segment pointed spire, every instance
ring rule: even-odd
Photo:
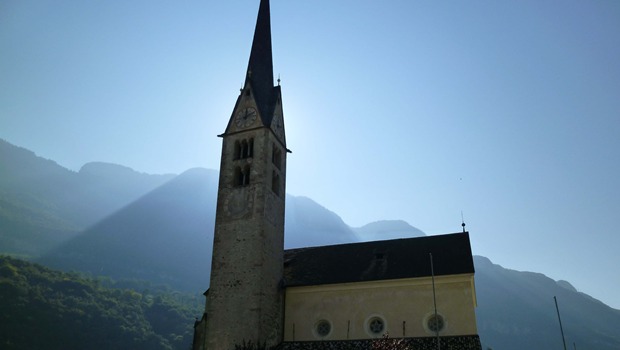
[[[261,0],[256,25],[248,67],[246,77],[246,87],[249,82],[251,86],[262,114],[269,114],[268,107],[272,103],[273,83],[273,69],[272,54],[269,0]],[[270,115],[260,115],[265,119],[270,119]]]
[[[256,82],[260,81],[271,88],[273,87],[273,75],[272,52],[271,38],[270,19],[270,11],[269,0],[261,0],[254,35],[250,57],[248,67],[248,75],[252,76],[252,80]]]

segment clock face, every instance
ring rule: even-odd
[[[240,128],[245,128],[250,126],[256,121],[257,117],[257,110],[251,107],[247,107],[249,108],[242,109],[237,115],[235,121],[237,127]]]

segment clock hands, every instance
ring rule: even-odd
[[[237,126],[240,127],[246,127],[252,124],[253,124],[256,119],[257,113],[255,109],[250,107],[247,108],[239,112],[237,116]]]
[[[249,109],[249,108],[245,110],[245,113],[243,119],[246,120],[247,120],[253,117],[256,113],[253,109]]]
[[[250,109],[246,109],[243,117],[244,121],[248,120],[250,117],[251,113]]]

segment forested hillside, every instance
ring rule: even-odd
[[[132,281],[123,283],[113,282],[108,279],[93,279],[82,277],[74,273],[65,273],[52,270],[36,264],[0,255],[0,349],[188,349],[192,341],[194,317],[200,314],[204,301],[202,296],[179,293],[153,287],[144,282]]]

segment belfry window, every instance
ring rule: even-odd
[[[253,158],[254,138],[249,138],[251,139],[245,140],[238,141],[240,140],[235,141],[234,150],[234,160],[240,159]]]
[[[272,191],[277,195],[281,194],[280,193],[280,181],[279,174],[275,171],[273,171],[272,174]]]
[[[272,163],[277,167],[275,168],[281,169],[282,155],[282,153],[280,149],[274,144],[273,143],[272,154]]]
[[[243,140],[242,142],[241,140],[241,146],[239,158],[243,159],[248,158],[249,148],[247,140]]]
[[[253,157],[254,139],[252,138],[250,138],[248,142],[248,157]]]
[[[234,178],[234,186],[237,187],[245,186],[249,185],[250,181],[250,166],[248,165],[243,168],[239,167],[235,167]]]
[[[236,140],[238,141],[235,141],[234,148],[233,159],[236,160],[241,158],[241,148],[240,141]]]

